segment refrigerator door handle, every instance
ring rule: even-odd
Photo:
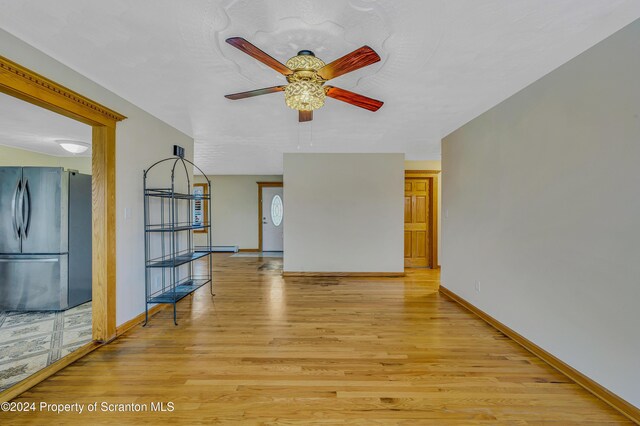
[[[22,222],[23,224],[23,232],[25,237],[27,239],[30,226],[31,216],[31,200],[30,196],[29,183],[28,178],[25,183],[22,195],[24,208],[24,213]]]
[[[29,263],[34,262],[51,263],[55,263],[59,262],[59,258],[4,258],[0,258],[0,263]]]
[[[18,221],[20,217],[19,210],[21,190],[21,180],[19,180],[16,187],[12,201],[12,221],[16,237],[16,239],[20,239],[21,235],[21,226]]]

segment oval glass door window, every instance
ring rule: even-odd
[[[272,200],[271,207],[271,217],[273,225],[277,227],[281,225],[283,218],[283,203],[281,198],[279,195],[275,195]]]

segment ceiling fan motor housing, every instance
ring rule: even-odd
[[[294,72],[294,75],[298,71],[311,71],[316,74],[318,70],[325,66],[325,63],[320,59],[316,57],[312,52],[308,51],[301,51],[298,55],[291,58],[286,62],[286,66]],[[304,53],[302,52],[310,52],[310,54]]]

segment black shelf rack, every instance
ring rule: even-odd
[[[144,326],[148,323],[150,306],[157,304],[173,304],[174,325],[178,325],[176,303],[209,283],[211,295],[213,296],[211,214],[211,182],[202,171],[192,162],[181,157],[171,157],[156,162],[144,172],[143,180],[144,186],[145,271],[145,289],[146,305]],[[189,164],[205,177],[207,184],[206,191],[202,194],[193,193],[191,180],[188,170]],[[208,204],[206,217],[196,223],[193,213],[195,202]],[[162,181],[161,172],[170,173],[170,187],[160,187],[152,186],[154,182]],[[200,245],[196,245],[194,231],[207,230]]]

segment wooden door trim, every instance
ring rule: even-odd
[[[55,82],[0,55],[0,91],[28,102],[92,126],[106,126],[115,127],[115,123],[128,118]]]
[[[439,181],[438,182],[440,171],[438,170],[405,170],[405,181],[412,178],[421,179],[430,179],[431,181],[429,196],[430,225],[432,232],[429,233],[429,247],[430,263],[432,268],[436,268],[440,267],[438,253],[439,244],[438,235],[438,205],[439,195],[438,191]]]
[[[116,123],[127,118],[126,117],[0,55],[0,92],[7,94],[73,119],[92,126],[92,300],[92,331],[94,341],[106,342],[116,337],[116,240],[115,234],[116,220],[116,169],[115,165],[116,133]]]
[[[263,208],[262,210],[263,193],[262,192],[264,187],[283,187],[283,182],[257,182],[258,188],[258,232],[259,242],[257,251],[262,251],[263,245],[263,225],[262,220]]]
[[[412,178],[410,177],[419,178],[426,178],[433,177],[434,175],[438,175],[442,172],[438,170],[405,170],[405,177],[407,177]]]

